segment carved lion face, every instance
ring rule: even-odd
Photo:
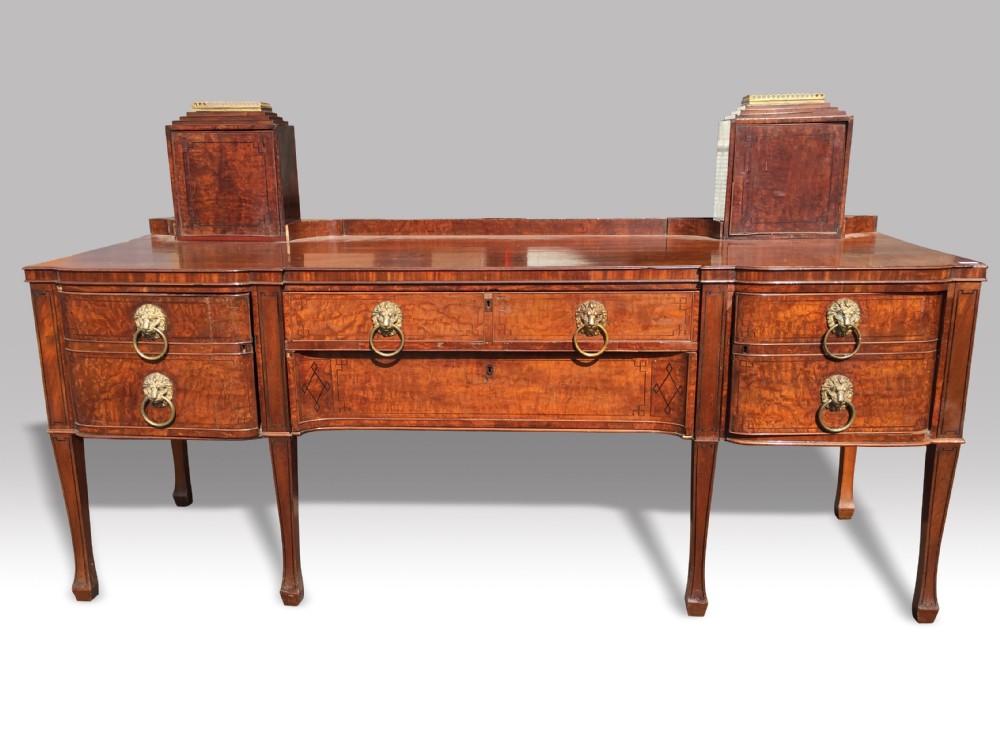
[[[604,305],[592,299],[581,304],[577,309],[575,317],[578,328],[582,328],[589,336],[596,332],[596,326],[600,325],[604,327],[607,323],[607,313]]]
[[[834,329],[835,334],[841,336],[859,325],[861,318],[860,306],[852,300],[847,298],[838,300],[831,304],[827,310],[827,327]]]
[[[137,329],[145,336],[149,337],[154,336],[158,333],[164,333],[166,326],[166,318],[163,310],[155,305],[149,304],[145,304],[137,308],[134,314],[134,319]]]
[[[144,394],[153,404],[160,405],[166,402],[173,400],[173,386],[171,381],[163,374],[154,372],[146,376],[143,381],[142,386]]]
[[[402,326],[403,316],[401,308],[391,301],[382,301],[373,308],[372,315],[372,321],[374,326],[382,333],[387,335],[392,332],[393,328]]]
[[[854,393],[853,383],[846,377],[842,375],[833,375],[824,382],[821,388],[821,399],[824,404],[829,404],[828,408],[835,411],[844,408],[845,405],[853,399]]]

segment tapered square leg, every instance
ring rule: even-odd
[[[92,547],[85,459],[83,440],[75,435],[50,435],[63,493],[74,553],[75,571],[72,591],[78,601],[90,601],[98,595],[99,587]]]
[[[173,496],[176,506],[185,507],[191,505],[193,501],[193,496],[188,458],[187,441],[183,440],[171,440],[175,478]]]
[[[835,516],[841,520],[848,520],[852,518],[855,512],[854,495],[854,474],[857,449],[855,446],[845,446],[840,449],[840,459],[837,484],[837,492],[835,500]]]
[[[300,559],[298,510],[297,461],[297,438],[293,436],[285,437],[270,437],[269,440],[281,534],[283,567],[280,595],[284,603],[291,606],[298,605],[303,599],[304,591]]]
[[[708,603],[705,585],[705,560],[708,524],[711,502],[718,441],[700,441],[694,440],[692,444],[690,544],[688,579],[686,593],[686,605],[688,616],[704,616]]]
[[[937,573],[941,542],[960,448],[959,444],[931,444],[926,450],[924,483],[918,566],[912,609],[913,616],[919,623],[930,623],[934,621],[939,609],[936,589]]]

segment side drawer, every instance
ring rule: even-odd
[[[692,428],[696,354],[683,353],[641,358],[606,356],[584,365],[560,355],[467,355],[413,354],[385,366],[360,353],[347,355],[295,352],[288,360],[293,425],[296,430],[330,427],[445,427],[498,429],[647,429],[689,435]]]
[[[402,329],[406,338],[407,350],[432,348],[436,345],[447,343],[463,343],[482,344],[486,339],[485,324],[486,308],[485,295],[476,292],[442,293],[411,292],[355,293],[291,291],[284,294],[285,337],[290,349],[367,349],[373,327],[372,312],[374,307],[385,300],[396,303],[402,311]]]
[[[834,363],[818,355],[758,356],[733,356],[730,393],[729,430],[731,434],[749,436],[809,436],[833,438],[872,434],[920,433],[928,429],[933,395],[935,351],[886,355],[856,355],[849,360]],[[822,404],[821,389],[825,381],[833,375],[846,376],[853,385],[854,421],[848,429],[836,435],[820,428],[818,413]],[[832,428],[842,427],[847,421],[848,412],[825,410],[822,418]]]
[[[854,301],[861,313],[857,329],[864,343],[933,341],[938,338],[941,319],[942,294],[881,294],[844,291],[832,294],[772,294],[740,293],[736,294],[736,316],[734,330],[734,344],[818,344],[828,330],[827,311],[831,304],[845,298]],[[834,352],[849,351],[853,344],[850,338],[831,336],[829,343]]]
[[[209,343],[214,342],[248,342],[252,340],[249,295],[139,294],[102,294],[67,292],[60,295],[65,323],[65,336],[68,341],[107,341],[130,342],[136,330],[135,313],[142,306],[148,304],[157,306],[163,313],[166,321],[165,332],[171,342]],[[142,346],[155,349],[158,344],[146,342]]]
[[[66,353],[69,382],[76,424],[81,433],[98,432],[102,435],[119,435],[161,437],[255,437],[259,432],[253,353],[209,356],[175,353],[160,363],[146,363],[129,354],[68,349]],[[175,416],[168,427],[151,427],[143,418],[143,380],[154,371],[165,375],[172,382]],[[147,416],[154,422],[167,422],[171,417],[169,407],[149,404],[145,407]]]
[[[629,293],[593,291],[574,293],[494,293],[493,298],[495,341],[514,343],[542,343],[565,342],[568,347],[578,326],[576,315],[579,305],[591,300],[599,302],[607,311],[608,350],[644,348],[695,349],[698,337],[698,293],[693,291],[677,292],[643,292]]]

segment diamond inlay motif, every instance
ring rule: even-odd
[[[330,390],[331,386],[329,382],[323,380],[319,373],[319,369],[317,363],[312,363],[311,368],[311,377],[302,385],[302,391],[307,394],[313,399],[315,410],[319,412],[320,406],[320,401],[325,394]]]
[[[666,413],[670,412],[672,403],[681,389],[674,374],[674,370],[671,364],[667,364],[663,379],[658,383],[653,386],[652,391],[660,396],[664,403]]]

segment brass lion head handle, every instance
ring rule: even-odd
[[[369,339],[370,349],[377,355],[383,357],[393,357],[401,352],[405,344],[405,338],[402,330],[403,316],[401,308],[395,303],[391,301],[383,301],[374,306],[371,316],[373,327]],[[399,344],[397,348],[391,351],[382,351],[375,346],[374,339],[376,334],[385,337],[389,337],[395,334],[399,337]]]
[[[860,306],[853,300],[845,298],[831,303],[826,312],[826,321],[828,328],[821,341],[821,347],[824,354],[831,359],[842,361],[848,359],[858,352],[861,346],[861,335],[858,329],[861,318]],[[856,342],[853,350],[848,353],[841,355],[831,353],[828,347],[828,341],[831,334],[842,337],[852,334]]]
[[[577,328],[572,338],[572,343],[576,351],[585,358],[596,358],[605,352],[609,343],[609,336],[606,328],[608,321],[608,316],[605,306],[596,300],[588,300],[579,305],[575,314],[575,320]],[[578,339],[581,334],[588,336],[600,335],[603,340],[601,348],[595,351],[588,351],[581,348]]]
[[[816,415],[817,422],[824,431],[835,434],[847,430],[853,422],[855,417],[855,408],[852,403],[854,388],[852,381],[844,375],[837,374],[827,378],[822,385],[820,390],[821,404]],[[846,409],[848,413],[848,420],[842,427],[830,427],[824,421],[824,411],[841,411]]]
[[[141,384],[144,395],[140,408],[143,419],[151,426],[157,428],[164,428],[172,424],[176,416],[176,410],[173,403],[174,393],[174,387],[172,381],[165,375],[159,372],[153,372],[146,376]],[[167,407],[170,413],[168,418],[161,422],[154,421],[147,415],[146,411],[149,406],[161,408]]]
[[[134,320],[136,328],[133,338],[133,346],[139,357],[148,362],[157,362],[165,357],[169,346],[166,334],[167,320],[164,311],[158,306],[151,304],[144,304],[135,309]],[[160,338],[162,342],[161,352],[148,356],[139,349],[139,338],[152,339]]]

